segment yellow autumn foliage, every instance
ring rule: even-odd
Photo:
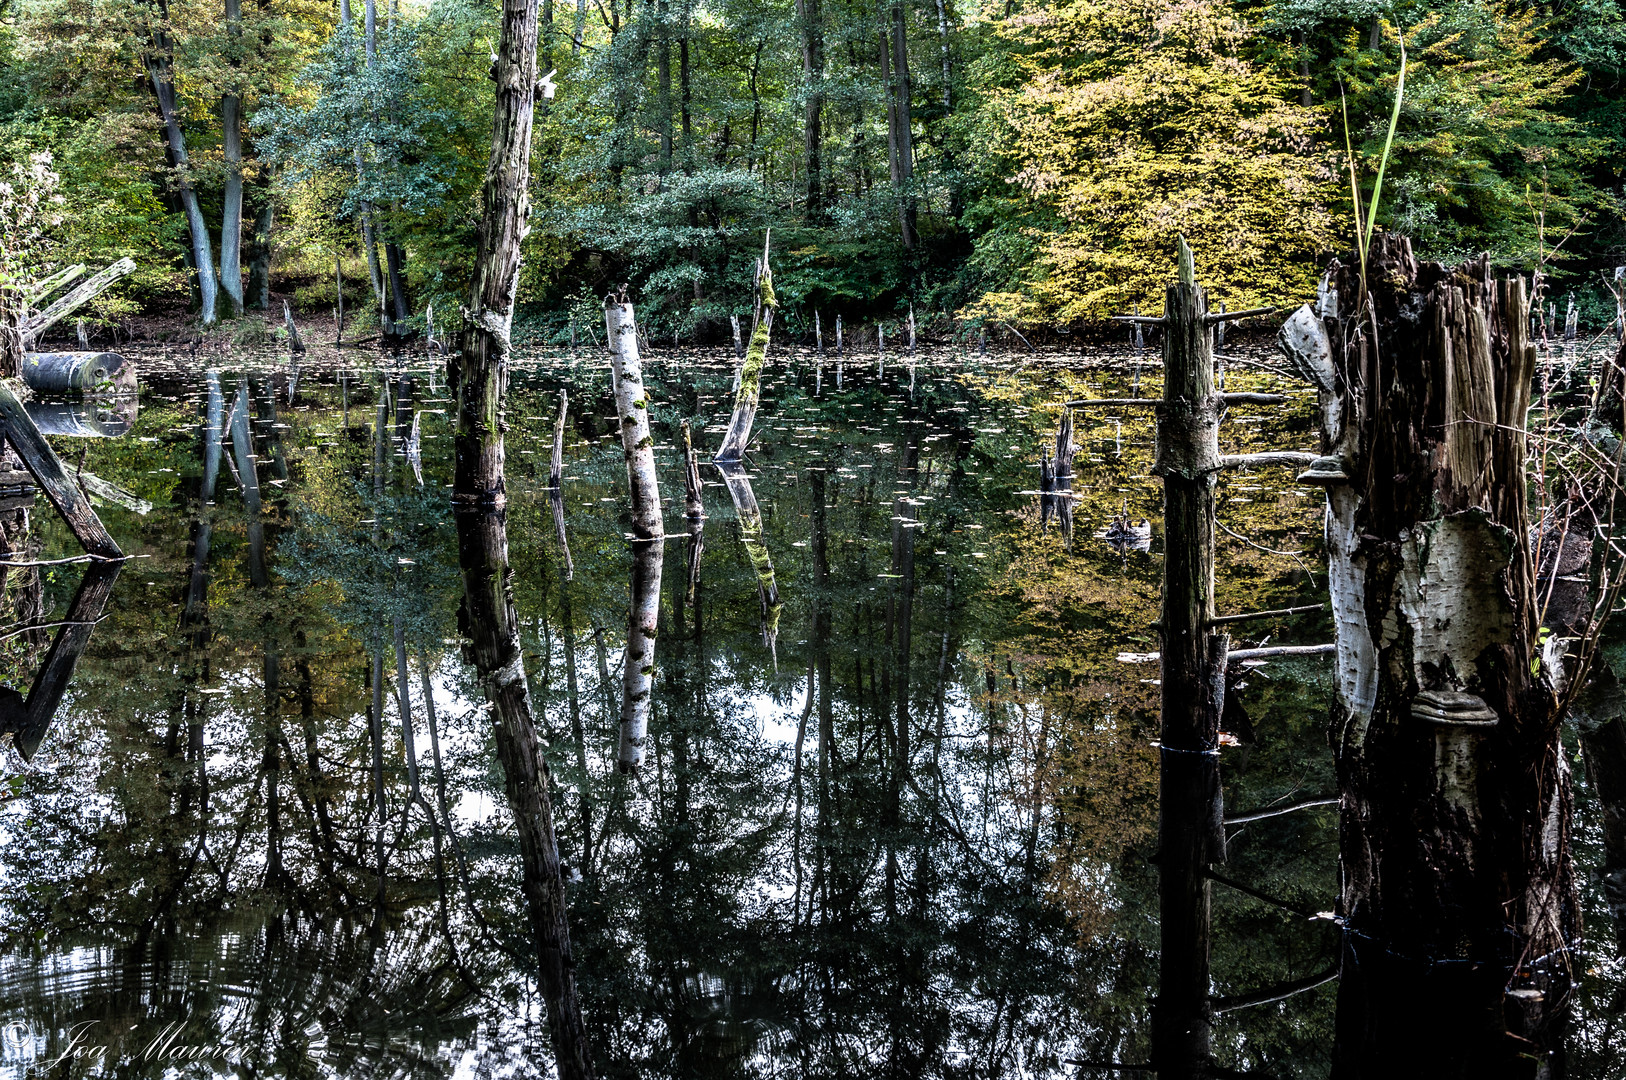
[[[1317,111],[1292,102],[1290,87],[1239,55],[1247,27],[1223,5],[1204,0],[1064,0],[995,24],[1013,42],[1018,68],[986,106],[985,123],[996,134],[1003,177],[1026,194],[1005,206],[1040,205],[1016,223],[1036,256],[1028,266],[1008,267],[1007,287],[990,291],[966,313],[984,318],[1065,323],[1140,309],[1160,311],[1177,235],[1185,234],[1197,255],[1199,278],[1233,308],[1301,300],[1314,286],[1315,256],[1336,244],[1329,204],[1339,195],[1332,160],[1316,136],[1325,121]]]

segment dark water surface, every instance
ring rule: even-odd
[[[1160,538],[1149,417],[1125,411],[1079,414],[1072,517],[1041,521],[1037,466],[1066,398],[1158,393],[1158,365],[1112,354],[977,359],[953,352],[855,359],[817,375],[807,352],[771,364],[744,485],[702,464],[706,517],[699,553],[685,521],[678,421],[691,417],[703,462],[714,452],[730,406],[731,355],[657,350],[645,359],[667,522],[646,761],[634,776],[615,770],[633,573],[625,469],[602,357],[522,356],[510,388],[507,526],[527,668],[551,767],[580,989],[602,1076],[1106,1077],[1070,1062],[1146,1063],[1158,966],[1156,668],[1131,655],[1155,650]],[[0,1076],[530,1077],[552,1071],[514,836],[479,679],[461,657],[447,393],[439,361],[328,353],[294,368],[278,357],[141,356],[141,407],[126,435],[54,440],[65,462],[136,491],[152,511],[100,510],[130,560],[88,636],[83,563],[6,569],[0,710],[10,717],[72,632],[89,641],[31,763],[8,749],[0,821]],[[1225,1067],[1283,1077],[1328,1074],[1338,959],[1336,806],[1233,826],[1225,877],[1213,895],[1217,1059]],[[1233,816],[1332,794],[1329,659],[1258,664],[1227,711],[1224,803]],[[1217,607],[1224,613],[1321,602],[1321,495],[1280,468],[1223,478]],[[1623,965],[1617,933],[1594,885],[1600,818],[1583,785],[1577,847],[1591,912],[1569,1068],[1578,1077],[1621,1076]],[[1229,389],[1287,389],[1287,409],[1234,408],[1222,432],[1225,450],[1314,449],[1309,393],[1238,366]],[[53,560],[78,551],[48,504],[0,500],[10,559]],[[546,492],[559,390],[570,393],[563,500],[569,571]],[[1330,642],[1330,620],[1316,612],[1247,626],[1245,644]],[[1101,537],[1117,516],[1154,522],[1149,548]],[[229,418],[241,394],[248,420],[235,446]],[[1318,984],[1272,1002],[1259,990]],[[122,418],[73,422],[117,432]]]

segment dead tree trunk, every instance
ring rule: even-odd
[[[1222,402],[1213,385],[1213,361],[1205,292],[1195,282],[1192,254],[1181,239],[1178,281],[1167,286],[1163,336],[1166,392],[1158,410],[1156,473],[1163,478],[1166,546],[1161,617],[1161,669],[1159,877],[1160,985],[1153,1017],[1154,1058],[1160,1077],[1205,1075],[1212,1056],[1212,1009],[1210,999],[1210,884],[1206,872],[1210,863],[1225,861],[1218,741],[1229,637],[1213,630],[1213,598],[1218,430]],[[1058,431],[1058,451],[1064,436],[1070,454],[1071,430]]]
[[[751,432],[760,398],[760,381],[777,305],[771,273],[768,262],[769,242],[766,238],[763,256],[757,268],[753,326],[747,351],[740,372],[734,409],[722,444],[714,460],[718,464],[741,461],[750,440]]]
[[[538,0],[503,0],[501,37],[493,75],[496,85],[492,153],[485,180],[470,300],[455,353],[449,358],[448,381],[458,403],[453,493],[464,593],[458,616],[467,658],[474,664],[486,694],[509,806],[519,835],[523,872],[521,886],[538,951],[539,975],[558,1072],[570,1080],[594,1075],[577,990],[546,763],[536,730],[512,588],[504,516],[503,406],[507,380],[511,321],[523,239],[527,231],[530,148],[537,74]]]
[[[511,326],[522,242],[529,230],[529,183],[531,138],[537,81],[537,6],[535,0],[504,0],[499,54],[492,72],[496,85],[493,148],[484,183],[475,270],[457,349],[448,362],[448,382],[457,400],[457,430],[455,438],[454,500],[464,504],[501,507],[505,502],[503,431],[505,427],[502,411],[507,384]]]
[[[635,539],[642,541],[658,541],[665,537],[646,392],[644,386],[633,305],[627,300],[624,289],[620,297],[607,297],[605,307],[606,329],[611,355],[614,390],[628,475],[630,505]]]
[[[1321,312],[1300,309],[1283,333],[1295,362],[1322,386],[1325,456],[1303,478],[1328,488],[1329,579],[1337,628],[1339,691],[1331,729],[1342,803],[1340,913],[1348,926],[1338,1012],[1334,1076],[1383,1075],[1395,1046],[1409,1046],[1413,1071],[1506,1075],[1522,1055],[1551,1049],[1570,979],[1568,950],[1579,932],[1578,900],[1569,855],[1572,797],[1569,767],[1559,741],[1562,673],[1539,639],[1541,603],[1531,555],[1525,429],[1534,361],[1525,281],[1493,278],[1487,256],[1453,269],[1416,260],[1404,238],[1380,236],[1363,282],[1357,266],[1335,264]]]

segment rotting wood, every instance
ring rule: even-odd
[[[491,73],[495,86],[491,153],[484,180],[473,275],[456,347],[448,360],[448,382],[457,410],[452,497],[463,583],[458,626],[465,639],[465,658],[474,666],[489,705],[490,722],[520,849],[521,887],[537,953],[537,972],[556,1069],[561,1080],[590,1080],[594,1073],[578,992],[547,767],[535,723],[512,587],[505,518],[504,407],[509,372],[510,338],[522,244],[530,225],[530,169],[538,69],[539,5],[536,0],[502,0],[499,45]]]
[[[0,380],[0,424],[4,429],[5,437],[87,553],[111,559],[123,558],[123,554],[94,511],[85,495],[68,475],[61,462],[9,385]]]
[[[562,475],[563,455],[568,408],[568,393],[561,389],[559,397],[559,404],[554,427],[550,460],[549,487],[556,490],[562,487]]]
[[[1344,465],[1327,484],[1329,583],[1338,641],[1338,688],[1331,733],[1342,801],[1339,911],[1348,921],[1333,1054],[1356,1075],[1377,1075],[1400,1044],[1417,1048],[1409,1066],[1420,1073],[1509,1074],[1558,1044],[1581,918],[1569,846],[1573,798],[1567,755],[1560,744],[1562,676],[1539,641],[1541,596],[1532,560],[1526,425],[1535,360],[1525,279],[1496,277],[1488,255],[1452,268],[1417,260],[1405,238],[1379,235],[1365,267],[1335,262],[1324,300],[1296,312],[1283,332],[1288,354],[1323,379],[1323,449]],[[1509,1009],[1508,988],[1534,991]]]
[[[120,259],[90,278],[78,284],[42,311],[27,318],[19,328],[23,351],[29,350],[50,327],[75,310],[92,300],[125,276],[135,271],[136,265],[131,258]]]
[[[24,302],[31,308],[36,308],[49,297],[82,277],[88,267],[81,263],[69,266],[52,274],[35,284],[28,292]]]
[[[306,352],[306,348],[293,317],[289,303],[285,298],[283,302],[285,327],[288,335],[288,345],[290,353],[296,355],[302,355]]]
[[[697,457],[693,445],[691,420],[684,419],[680,425],[684,454],[684,468],[686,515],[691,520],[705,518],[702,496],[702,488]]]

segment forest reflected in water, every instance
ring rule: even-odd
[[[1156,393],[1157,362],[1121,352],[982,357],[951,350],[817,362],[807,350],[770,364],[754,445],[742,468],[699,467],[704,523],[684,523],[683,419],[707,462],[729,417],[732,354],[653,349],[643,365],[667,528],[664,544],[630,542],[627,479],[606,360],[554,351],[520,356],[509,393],[506,535],[526,670],[550,774],[578,989],[600,1076],[1106,1076],[1083,1065],[1148,1062],[1158,975],[1156,665],[1135,661],[1155,648],[1161,543],[1150,417],[1125,410],[1078,413],[1071,498],[1040,495],[1040,466],[1066,399]],[[0,709],[13,736],[4,788],[0,1075],[545,1077],[552,1063],[514,828],[481,678],[465,647],[458,533],[449,506],[452,443],[442,362],[350,352],[341,357],[143,356],[140,410],[64,409],[84,433],[56,441],[64,460],[149,500],[152,510],[100,509],[128,563],[6,566]],[[1213,890],[1214,1054],[1221,1073],[1319,1078],[1330,1072],[1338,960],[1336,807],[1323,805],[1228,826],[1226,880]],[[1326,736],[1331,664],[1317,657],[1252,664],[1227,694],[1224,805],[1233,818],[1323,798],[1336,791]],[[1225,612],[1321,603],[1322,495],[1282,468],[1223,477],[1216,605]],[[1621,1076],[1626,938],[1605,898],[1603,814],[1579,778],[1577,846],[1589,924],[1566,1066],[1577,1077]],[[1290,393],[1288,408],[1232,410],[1226,450],[1314,449],[1312,394],[1239,366],[1230,385]],[[0,498],[4,559],[49,564],[78,552],[43,499]],[[1325,612],[1248,624],[1246,645],[1330,641]],[[561,498],[549,499],[549,460],[560,391],[569,396]],[[618,770],[627,710],[643,709],[642,767]]]

